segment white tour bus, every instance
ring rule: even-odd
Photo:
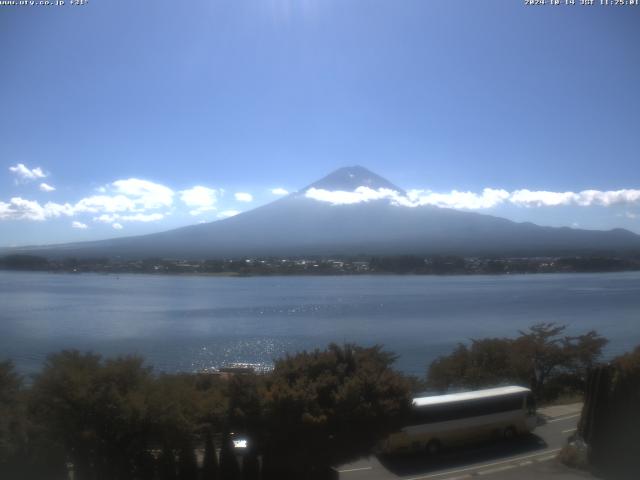
[[[490,437],[511,438],[519,434],[530,432],[535,428],[537,421],[534,401],[530,389],[517,386],[506,386],[497,388],[417,398],[413,399],[412,421],[400,431],[389,436],[380,446],[381,453],[395,453],[424,451],[431,454],[437,453],[442,447],[456,445]]]

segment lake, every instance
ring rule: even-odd
[[[568,325],[568,333],[575,334],[594,329],[611,340],[606,352],[609,357],[631,349],[640,342],[640,272],[601,274],[553,274],[494,276],[403,276],[261,277],[239,278],[140,275],[60,274],[0,271],[0,359],[11,358],[25,375],[37,371],[48,353],[66,349],[91,350],[109,356],[134,353],[144,356],[156,369],[166,371],[195,371],[234,362],[269,363],[284,353],[325,346],[329,342],[355,342],[366,345],[379,343],[398,354],[397,367],[409,373],[423,375],[428,363],[438,356],[449,352],[457,343],[480,337],[513,335],[535,322],[556,322]]]

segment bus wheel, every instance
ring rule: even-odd
[[[439,441],[434,439],[434,440],[429,441],[426,446],[426,453],[431,456],[437,455],[440,451],[442,447]]]
[[[506,440],[510,440],[516,437],[517,433],[516,429],[514,427],[510,426],[506,428],[505,428],[503,432],[503,438]]]

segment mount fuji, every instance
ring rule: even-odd
[[[11,249],[3,253],[30,253],[52,258],[71,257],[116,257],[127,259],[158,257],[180,259],[210,259],[279,256],[414,255],[452,254],[470,256],[482,255],[523,256],[557,255],[640,251],[640,236],[623,229],[603,231],[538,226],[531,223],[519,223],[493,216],[432,206],[409,206],[393,201],[394,196],[406,198],[406,192],[387,180],[360,166],[340,168],[299,191],[262,206],[226,219],[147,235],[89,242]],[[353,202],[349,197],[364,192],[385,192],[382,197]],[[338,203],[323,201],[322,194],[342,194],[346,200]]]

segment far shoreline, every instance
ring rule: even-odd
[[[156,257],[126,259],[114,257],[82,258],[73,257],[58,259],[34,255],[18,254],[0,257],[0,269],[15,271],[47,271],[53,273],[88,273],[107,274],[142,273],[155,275],[230,277],[283,276],[348,276],[371,275],[418,275],[422,276],[539,274],[544,273],[594,273],[640,271],[640,253],[622,256],[602,253],[585,255],[545,256],[499,256],[413,255],[369,256],[362,254],[354,256],[278,257],[254,257],[223,259],[175,259]]]
[[[513,277],[578,275],[592,275],[634,273],[640,273],[640,269],[629,270],[585,271],[526,272],[484,273],[407,273],[385,272],[339,273],[300,273],[284,274],[278,273],[252,274],[232,272],[151,272],[137,271],[117,272],[85,271],[33,270],[0,268],[0,272],[15,273],[44,273],[52,275],[71,276],[78,276],[83,275],[117,277],[121,276],[145,276],[161,278],[225,278],[238,279],[261,278],[344,278],[367,277],[420,277],[443,278],[456,278],[465,277],[469,278],[490,277],[494,278]]]

